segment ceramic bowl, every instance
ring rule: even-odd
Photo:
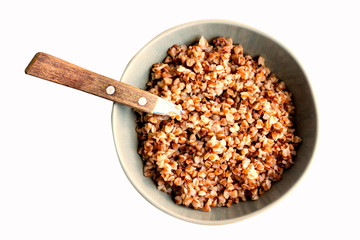
[[[294,159],[295,164],[285,171],[281,180],[272,184],[271,189],[260,196],[259,200],[253,201],[241,202],[230,207],[214,207],[211,212],[203,212],[180,205],[176,205],[170,195],[158,190],[154,182],[150,178],[143,176],[143,163],[137,152],[138,142],[135,130],[136,124],[136,116],[132,109],[115,103],[112,112],[112,123],[114,140],[121,166],[131,183],[144,198],[159,209],[170,215],[189,222],[209,225],[230,223],[241,220],[258,213],[268,208],[285,196],[299,181],[304,175],[310,163],[315,149],[317,137],[317,116],[314,98],[309,81],[304,71],[295,57],[288,49],[268,35],[251,27],[235,22],[223,20],[202,20],[188,23],[174,27],[158,35],[139,51],[129,63],[123,73],[121,81],[143,89],[149,78],[151,66],[155,63],[162,62],[166,56],[168,48],[175,44],[182,45],[190,45],[196,43],[203,35],[209,42],[214,38],[222,36],[232,38],[234,43],[241,44],[246,54],[253,56],[262,55],[265,59],[265,63],[278,78],[286,83],[287,88],[293,93],[293,99],[296,107],[295,124],[297,133],[303,140],[298,149]]]

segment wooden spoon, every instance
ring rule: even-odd
[[[116,102],[123,104],[136,109],[140,111],[157,114],[168,115],[172,112],[176,114],[181,114],[181,110],[177,109],[174,104],[151,93],[113,79],[101,75],[90,71],[50,55],[45,53],[39,52],[33,58],[25,70],[25,73],[33,76],[47,80],[76,89],[104,98]]]

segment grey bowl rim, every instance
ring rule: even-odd
[[[307,74],[299,60],[291,50],[278,40],[266,33],[249,25],[236,21],[224,19],[202,19],[188,22],[174,26],[160,33],[148,42],[133,56],[124,69],[120,81],[121,81],[128,67],[141,53],[144,50],[154,41],[179,29],[201,24],[226,24],[244,28],[257,33],[273,41],[286,51],[294,60],[304,75],[304,76],[309,87],[310,92],[313,99],[316,131],[314,134],[315,138],[314,147],[308,163],[304,169],[301,175],[289,189],[276,200],[262,208],[246,215],[230,219],[226,219],[213,221],[207,220],[201,220],[185,217],[179,214],[170,213],[160,205],[150,200],[137,186],[131,179],[128,174],[125,167],[122,162],[116,145],[116,135],[114,127],[114,114],[115,108],[118,103],[113,103],[111,115],[111,123],[114,143],[120,165],[129,181],[139,194],[144,198],[152,205],[163,212],[178,219],[188,222],[201,225],[223,225],[238,222],[249,218],[259,214],[269,209],[283,200],[295,189],[308,173],[317,152],[319,133],[319,123],[316,97],[313,90],[312,86]]]

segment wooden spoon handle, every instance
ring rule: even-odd
[[[27,67],[24,73],[37,77],[89,93],[113,101],[123,104],[142,111],[152,113],[158,99],[158,96],[132,86],[101,75],[90,71],[45,53],[38,52],[34,57]]]

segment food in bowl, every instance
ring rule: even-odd
[[[279,181],[284,170],[292,165],[297,146],[301,141],[300,137],[296,136],[293,119],[295,108],[291,98],[292,94],[287,90],[284,82],[279,80],[265,65],[265,59],[260,56],[255,57],[245,54],[241,44],[234,44],[231,38],[219,37],[214,39],[210,45],[204,37],[192,46],[174,45],[168,49],[167,56],[162,63],[153,64],[150,81],[146,84],[149,91],[182,107],[184,115],[165,116],[143,113],[138,113],[136,129],[139,143],[138,152],[144,162],[144,175],[153,179],[158,189],[172,195],[175,203],[205,211],[211,211],[211,207],[228,206],[241,201],[258,199],[261,194],[270,189],[272,181]]]

